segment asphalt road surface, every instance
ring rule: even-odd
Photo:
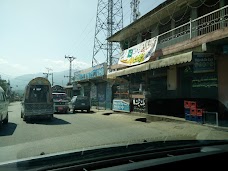
[[[111,146],[114,144],[124,144],[139,143],[145,141],[167,141],[171,139],[206,139],[209,135],[215,139],[223,139],[228,137],[228,132],[206,127],[201,125],[181,122],[174,122],[160,121],[147,123],[135,120],[140,118],[139,116],[131,115],[127,115],[120,113],[111,114],[104,110],[93,110],[89,113],[78,112],[74,114],[70,112],[67,114],[54,114],[54,117],[52,121],[48,120],[35,120],[29,123],[24,122],[20,117],[20,113],[21,109],[20,102],[15,102],[10,104],[9,109],[9,123],[0,130],[0,162],[8,161],[36,156],[39,156],[41,153],[46,154],[61,152],[72,150],[85,150],[92,147],[104,147]]]

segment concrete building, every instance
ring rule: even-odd
[[[125,80],[124,83],[114,84],[113,88],[115,99],[113,100],[114,108],[121,110],[158,114],[163,114],[184,117],[184,100],[188,100],[197,101],[198,107],[202,108],[208,111],[214,111],[219,112],[219,119],[228,119],[228,114],[227,110],[228,106],[228,45],[228,1],[224,0],[207,0],[203,1],[193,0],[167,0],[155,8],[142,17],[108,38],[109,42],[119,42],[121,46],[122,50],[118,64],[112,66],[112,72],[106,76],[110,79],[120,79]]]

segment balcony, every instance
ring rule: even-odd
[[[184,24],[173,29],[158,35],[159,37],[158,42],[157,49],[162,49],[190,39],[195,38],[202,35],[213,32],[214,31],[228,27],[228,5],[219,9],[207,14],[193,20],[190,19],[190,21]]]

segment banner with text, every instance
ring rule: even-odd
[[[143,42],[132,47],[123,51],[120,56],[118,63],[119,64],[130,66],[131,66],[135,65],[140,64],[149,60],[151,56],[153,56],[154,53],[156,49],[158,38],[159,37],[155,37],[153,38],[152,38]]]
[[[74,73],[74,80],[77,81],[87,80],[92,79],[97,77],[101,77],[107,74],[107,65],[106,63],[102,63],[102,64],[97,65],[93,67],[83,70],[78,71]]]

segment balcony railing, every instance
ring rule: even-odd
[[[158,46],[157,44],[158,48],[159,49],[178,43],[198,36],[215,31],[216,30],[221,29],[225,27],[228,27],[228,5],[202,16],[190,21],[184,24],[173,29],[163,33],[159,35]]]

